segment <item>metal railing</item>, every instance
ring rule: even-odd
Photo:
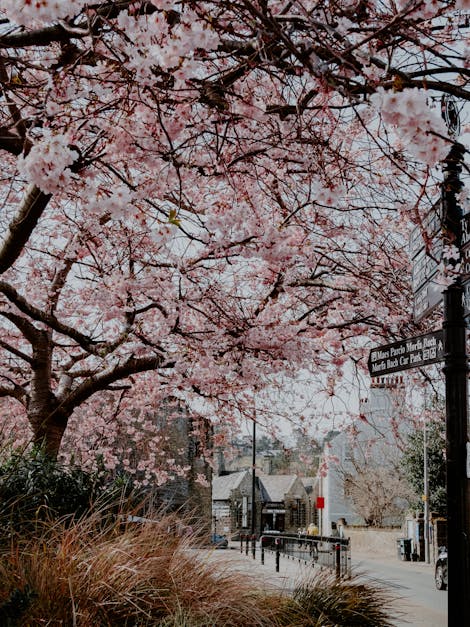
[[[336,578],[349,578],[351,574],[350,538],[323,536],[313,536],[302,534],[277,534],[266,532],[259,539],[260,543],[261,563],[264,564],[265,551],[273,552],[275,556],[276,572],[279,572],[280,560],[281,555],[306,563],[317,564],[335,571]],[[246,555],[248,555],[250,543],[253,558],[256,558],[256,536],[250,535],[240,536],[240,549],[242,553],[244,541]]]

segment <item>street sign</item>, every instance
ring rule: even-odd
[[[470,213],[464,215],[461,219],[461,246],[460,250],[461,254],[461,272],[462,280],[464,283],[470,280]]]
[[[460,251],[461,253],[461,277],[463,288],[463,296],[464,318],[470,318],[470,213],[466,213],[461,219],[461,247]]]
[[[409,244],[410,254],[412,261],[412,286],[414,297],[413,313],[415,321],[419,321],[431,313],[437,305],[441,303],[443,298],[442,293],[443,286],[436,281],[443,249],[443,243],[441,235],[442,223],[442,210],[440,201],[435,203],[422,220],[421,227],[417,227],[412,231]],[[426,247],[424,237],[432,243]]]
[[[443,292],[444,286],[433,279],[437,273],[437,268],[436,273],[423,285],[415,291],[414,295],[413,314],[414,320],[417,322],[429,315],[443,300]]]
[[[470,315],[470,282],[468,282],[463,284],[463,302],[464,314],[464,318],[468,318]]]
[[[439,330],[427,334],[406,339],[390,344],[375,348],[370,351],[368,362],[369,372],[373,377],[401,371],[412,368],[424,366],[441,361],[444,357],[443,340],[443,331]]]

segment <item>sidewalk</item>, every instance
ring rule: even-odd
[[[222,563],[230,563],[230,568],[253,578],[259,588],[266,590],[276,590],[286,594],[291,594],[295,587],[320,571],[320,567],[308,565],[295,559],[291,559],[287,556],[281,554],[279,573],[275,568],[275,554],[270,551],[265,551],[265,563],[261,565],[261,551],[258,544],[256,548],[256,559],[252,558],[251,545],[247,556],[244,548],[240,553],[240,543],[231,542],[227,550],[213,550],[208,555],[208,559]]]
[[[262,582],[267,582],[272,586],[288,591],[292,590],[297,584],[321,571],[321,567],[312,563],[307,564],[303,561],[281,554],[278,574],[275,569],[275,552],[265,550],[265,564],[261,565],[261,552],[258,542],[256,548],[256,558],[252,559],[251,544],[247,555],[245,544],[241,553],[239,542],[230,542],[228,550],[217,550],[212,552],[212,559],[223,562],[229,560],[234,569],[256,576],[256,579]],[[388,564],[392,567],[402,567],[411,572],[420,572],[433,573],[434,565],[423,562],[401,562],[397,558],[378,556],[363,552],[353,552],[352,557],[352,570],[353,576],[357,568],[357,564],[364,560],[383,565]]]

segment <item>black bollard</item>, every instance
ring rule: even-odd
[[[341,547],[340,543],[335,545],[336,559],[336,579],[340,580],[341,572]]]

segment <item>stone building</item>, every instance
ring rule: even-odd
[[[304,485],[298,475],[263,475],[258,478],[261,489],[261,530],[269,529],[284,532],[295,532],[300,528],[305,528],[308,524],[308,496]]]
[[[183,511],[191,516],[198,528],[209,528],[211,516],[211,491],[212,469],[204,453],[210,450],[211,446],[212,429],[208,421],[191,415],[186,405],[177,399],[170,398],[161,407],[158,413],[158,426],[165,432],[167,440],[166,446],[173,456],[177,466],[189,468],[185,474],[179,475],[175,473],[174,477],[156,491],[161,503],[170,509]]]
[[[248,533],[251,529],[252,505],[252,474],[248,471],[240,471],[213,477],[212,483],[212,529],[214,533],[232,535],[237,532]],[[255,482],[255,503],[259,504],[259,484]],[[255,511],[259,512],[258,506]],[[259,525],[255,524],[256,529]]]
[[[283,532],[294,532],[308,525],[309,498],[305,488],[299,477],[295,475],[260,475],[255,477],[255,530],[258,535],[265,529],[275,530]],[[212,485],[212,508],[213,524],[212,528],[214,532],[232,536],[239,533],[250,533],[252,516],[252,472],[246,470],[213,477]]]

